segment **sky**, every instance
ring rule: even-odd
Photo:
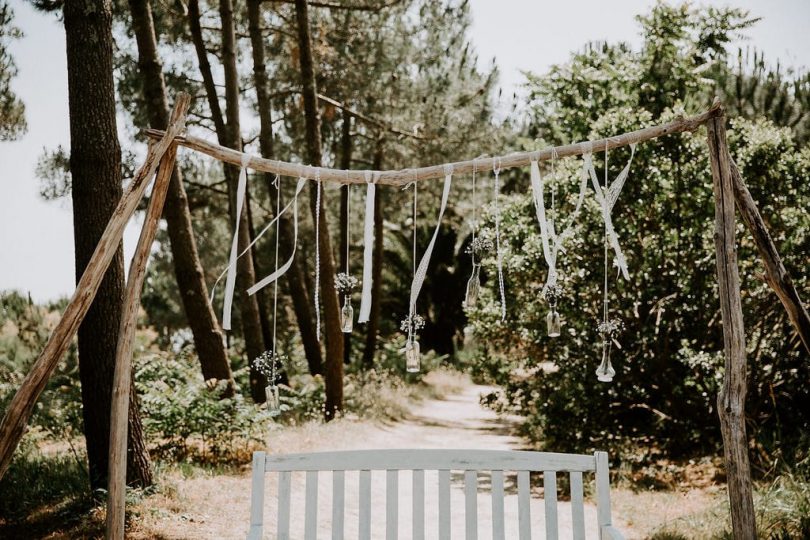
[[[69,200],[46,202],[39,197],[39,182],[34,173],[36,163],[44,148],[69,147],[66,58],[63,27],[55,16],[37,13],[25,0],[9,0],[25,36],[10,47],[20,72],[11,85],[25,103],[29,130],[20,141],[0,143],[0,290],[17,289],[39,302],[70,295],[75,287],[71,206]],[[471,37],[484,67],[494,59],[500,69],[500,83],[506,96],[520,89],[523,71],[543,72],[552,64],[563,62],[588,41],[626,41],[637,48],[640,44],[639,28],[633,17],[648,10],[655,0],[615,0],[606,10],[604,0],[578,0],[574,2],[555,2],[536,0],[471,0],[473,23]],[[810,40],[805,32],[810,16],[810,0],[709,0],[699,4],[742,7],[763,18],[749,33],[749,44],[762,51],[772,60],[779,58],[785,66],[810,66]],[[124,238],[125,260],[129,260],[136,244],[141,218],[136,217],[126,230]]]

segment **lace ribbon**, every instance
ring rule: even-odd
[[[364,233],[364,242],[362,284],[362,293],[358,319],[358,323],[365,323],[369,320],[372,301],[372,290],[374,229],[374,217],[376,185],[376,178],[372,178],[372,171],[366,171],[365,176],[367,184],[367,190],[365,204]]]
[[[222,323],[223,330],[231,330],[231,315],[236,275],[236,263],[238,247],[239,230],[240,220],[244,203],[247,178],[247,174],[246,167],[250,159],[249,154],[243,154],[241,160],[241,168],[239,173],[236,197],[235,220],[235,225],[228,265],[223,306]]]
[[[635,144],[631,144],[631,155],[626,165],[615,179],[605,191],[600,185],[591,159],[588,171],[598,204],[599,203],[605,225],[606,232],[609,243],[614,251],[616,259],[615,263],[625,280],[629,280],[629,275],[626,259],[621,249],[611,218],[611,211],[617,200],[621,190],[627,178],[634,154],[635,150]]]
[[[281,266],[276,269],[273,273],[267,276],[248,289],[248,294],[252,295],[268,285],[275,282],[288,271],[292,264],[295,254],[297,244],[298,228],[298,206],[297,201],[299,195],[308,181],[304,178],[300,178],[292,201],[286,205],[279,215],[275,217],[271,223],[265,229],[265,230],[279,219],[280,215],[283,215],[292,205],[293,209],[293,222],[294,230],[293,249],[291,254],[287,261]]]
[[[498,158],[497,164],[493,171],[495,176],[494,183],[494,199],[495,221],[496,251],[497,267],[501,313],[501,320],[504,321],[506,317],[505,288],[503,273],[503,258],[501,246],[500,229],[500,218],[501,220],[499,201],[500,183],[499,179],[500,169],[500,158]]]
[[[452,181],[452,166],[445,167],[445,177],[440,209],[436,227],[430,242],[416,270],[411,287],[410,298],[410,318],[411,322],[416,311],[416,302],[426,276],[427,269],[440,229],[441,223],[447,204]]]

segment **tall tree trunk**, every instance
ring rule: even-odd
[[[349,215],[349,185],[343,185],[340,189],[341,198],[340,203],[340,270],[345,271],[349,262],[349,246],[348,231],[350,230]],[[352,150],[351,127],[351,114],[344,110],[342,119],[340,148],[341,162],[341,168],[347,170],[351,168]],[[350,364],[351,358],[351,332],[344,334],[344,364]]]
[[[110,1],[66,0],[63,11],[66,37],[71,147],[70,164],[72,187],[76,277],[80,278],[122,194],[121,155],[116,126],[111,24],[112,20]],[[107,488],[111,396],[115,357],[124,291],[123,253],[120,245],[95,299],[78,331],[79,364],[82,393],[84,428],[89,466],[91,489]],[[129,411],[128,473],[131,482],[141,485],[151,485],[152,474],[143,440],[137,400],[132,399]]]
[[[267,345],[263,338],[257,297],[248,295],[247,289],[255,282],[255,273],[252,257],[245,256],[239,259],[237,266],[237,281],[241,297],[240,310],[243,332],[248,358],[251,363],[250,372],[250,390],[254,401],[260,403],[266,400],[264,388],[267,382],[265,377],[253,368],[252,361],[265,351]],[[239,84],[235,44],[235,31],[232,0],[220,0],[219,6],[222,29],[222,44],[221,55],[225,78],[226,128],[226,146],[242,151],[242,147],[239,113]],[[237,232],[239,253],[244,251],[250,242],[249,226],[245,204],[242,209],[242,214]],[[226,164],[225,168],[231,170],[229,181],[231,204],[235,214],[235,201],[237,186],[238,170]]]
[[[374,219],[374,242],[372,260],[372,300],[367,327],[366,339],[363,360],[363,365],[367,368],[373,367],[377,341],[381,311],[382,277],[383,249],[383,236],[384,232],[382,208],[383,204],[382,190],[378,189],[375,192]],[[381,137],[377,142],[372,166],[376,170],[380,170],[383,165],[383,151],[384,141]]]
[[[231,396],[235,391],[235,384],[224,346],[223,336],[208,297],[202,266],[200,262],[187,199],[179,167],[175,165],[165,201],[164,212],[172,250],[175,275],[189,326],[192,332],[203,375],[206,380],[214,379],[227,382],[225,396]],[[150,126],[159,129],[166,129],[170,114],[161,62],[158,53],[150,0],[130,0],[129,5],[139,53],[139,65]]]
[[[320,277],[325,319],[326,338],[325,387],[326,394],[325,419],[330,421],[343,406],[343,335],[340,325],[340,306],[334,282],[335,266],[331,239],[324,209],[326,200],[323,193],[320,208],[316,203],[317,182],[310,182],[310,207],[313,217],[319,219],[320,225],[317,238],[320,248]],[[322,151],[316,80],[313,59],[307,4],[307,0],[295,0],[300,65],[302,81],[307,149],[307,160],[311,166],[322,166]]]
[[[254,84],[256,88],[257,102],[260,121],[259,143],[262,156],[268,158],[273,157],[272,111],[268,88],[268,81],[265,65],[265,47],[260,15],[261,0],[247,0],[250,39],[252,47]],[[293,307],[298,325],[310,374],[314,375],[322,373],[322,357],[320,345],[318,341],[309,296],[304,283],[304,275],[299,259],[294,259],[292,265],[285,276],[293,302]],[[284,252],[291,253],[294,247],[292,224],[287,216],[279,220],[278,228],[279,240]],[[264,178],[268,188],[268,193],[272,193],[277,197],[280,193],[273,186],[273,175],[265,173]]]

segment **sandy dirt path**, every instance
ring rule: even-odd
[[[268,452],[288,452],[347,449],[422,448],[454,448],[507,450],[522,449],[523,441],[511,434],[510,422],[479,406],[479,396],[492,388],[467,383],[458,393],[442,399],[425,401],[415,407],[407,420],[389,424],[373,424],[347,420],[282,431],[268,442]],[[165,538],[244,538],[248,528],[250,479],[247,471],[241,476],[199,476],[178,482],[174,493],[155,509],[144,512],[141,530],[151,537],[158,535]],[[385,538],[385,472],[372,474],[372,538]],[[411,472],[399,472],[399,539],[411,539]],[[464,538],[464,487],[462,473],[455,473],[452,479],[451,498],[452,518],[452,538]],[[331,473],[321,473],[319,480],[319,538],[331,538]],[[345,538],[357,538],[357,514],[358,473],[347,472],[345,480],[346,492]],[[489,473],[479,473],[478,529],[481,540],[491,538],[491,500],[488,493]],[[437,472],[426,472],[426,518],[427,538],[438,538]],[[531,521],[534,538],[545,538],[545,522],[541,474],[532,477]],[[304,476],[296,474],[293,478],[291,529],[292,538],[303,538]],[[265,490],[265,538],[275,538],[277,484],[275,475],[267,474]],[[517,538],[517,498],[514,478],[506,478],[507,495],[505,503],[506,538]],[[570,504],[562,499],[558,504],[559,539],[572,538]],[[595,506],[585,503],[586,537],[597,539]]]

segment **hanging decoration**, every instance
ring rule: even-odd
[[[315,256],[315,285],[314,300],[316,315],[316,338],[319,343],[321,339],[321,321],[320,298],[320,231],[320,219],[322,210],[321,206],[322,200],[322,184],[320,180],[320,174],[317,170],[315,180],[317,184],[316,197],[316,219],[315,242],[316,247]]]
[[[444,169],[445,177],[439,213],[436,227],[433,235],[418,266],[415,270],[410,292],[409,313],[403,324],[408,330],[408,336],[405,349],[407,371],[418,371],[420,367],[420,357],[419,344],[415,337],[415,332],[424,327],[424,319],[416,313],[416,303],[426,276],[427,269],[440,229],[442,220],[447,204],[452,183],[453,165],[446,165]],[[417,185],[414,181],[413,228],[414,263],[416,259],[416,221]]]
[[[472,275],[468,281],[465,296],[463,307],[468,308],[475,307],[480,290],[480,277],[481,261],[484,255],[493,250],[493,243],[491,239],[481,236],[476,236],[465,251],[472,256],[473,264]]]
[[[344,296],[344,301],[341,311],[341,317],[340,324],[342,332],[350,334],[353,329],[354,310],[351,304],[351,295],[354,289],[359,285],[359,281],[354,277],[350,275],[350,264],[349,260],[350,244],[351,202],[351,185],[347,183],[346,188],[347,192],[346,207],[346,252],[345,257],[346,263],[345,272],[339,273],[335,276],[335,286],[338,294]]]
[[[376,186],[376,180],[373,176],[372,171],[365,171],[365,178],[367,185],[365,207],[364,230],[364,248],[362,290],[360,310],[358,318],[358,323],[364,323],[368,322],[370,315],[372,300],[372,283],[374,231],[374,213]]]
[[[500,187],[499,176],[501,168],[501,159],[497,157],[493,163],[494,183],[494,193],[495,225],[496,247],[497,266],[501,313],[501,320],[504,321],[506,317],[505,288],[503,274],[503,261],[500,237],[500,210],[499,201]]]
[[[562,287],[558,284],[554,284],[546,289],[544,296],[549,305],[549,311],[546,317],[547,329],[547,335],[550,337],[558,337],[561,332],[561,317],[557,309],[557,305],[559,300],[562,295]]]
[[[238,247],[239,232],[240,220],[244,203],[245,197],[247,178],[247,172],[246,167],[250,160],[250,154],[243,154],[241,158],[241,166],[237,184],[235,216],[235,225],[228,265],[225,289],[225,295],[223,303],[222,326],[224,330],[231,330],[231,315],[236,275],[236,263]]]
[[[271,350],[263,353],[253,362],[254,368],[266,377],[267,383],[265,387],[266,401],[268,410],[275,412],[280,411],[280,398],[278,384],[278,368],[283,365],[283,360],[277,349],[277,318],[278,296],[278,280],[275,280],[273,294],[273,321]],[[276,217],[281,215],[281,191],[280,178],[277,174],[273,183],[276,189],[277,200],[276,205]],[[280,236],[280,229],[277,225],[276,230],[274,256],[275,254],[274,273],[278,273],[278,264]]]
[[[596,371],[597,379],[602,382],[611,382],[616,374],[611,362],[611,351],[614,344],[620,348],[617,338],[624,327],[624,322],[619,318],[609,318],[609,298],[608,294],[609,262],[608,254],[611,246],[614,252],[614,264],[625,279],[629,279],[626,260],[620,248],[610,214],[629,173],[629,169],[635,152],[635,144],[631,144],[631,155],[627,164],[613,182],[609,184],[608,156],[608,146],[606,142],[605,147],[604,180],[604,187],[600,187],[592,162],[589,168],[589,175],[596,194],[596,199],[600,206],[605,226],[604,245],[603,319],[596,327],[602,338],[602,359]]]
[[[472,183],[472,208],[473,216],[470,223],[471,231],[471,243],[466,252],[471,255],[472,271],[471,275],[467,283],[463,305],[464,308],[469,309],[475,307],[480,291],[480,262],[476,262],[476,253],[477,211],[476,180],[477,168],[477,164],[474,160],[473,164]]]

